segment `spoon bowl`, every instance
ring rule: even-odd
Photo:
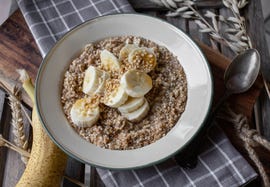
[[[256,79],[260,70],[260,57],[258,51],[255,49],[248,49],[234,58],[231,63],[226,70],[224,76],[225,85],[227,90],[230,94],[233,94],[242,93],[246,91],[252,86]]]

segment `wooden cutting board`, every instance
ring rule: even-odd
[[[14,85],[19,84],[18,78],[18,74],[15,69],[23,68],[27,70],[34,81],[37,74],[38,68],[42,61],[42,59],[38,49],[32,36],[28,34],[31,33],[30,32],[22,16],[19,16],[20,12],[18,11],[9,19],[11,20],[0,27],[0,80],[8,86],[6,87],[12,88]],[[198,43],[209,62],[211,66],[212,72],[214,79],[214,89],[215,93],[214,102],[224,93],[223,75],[226,68],[229,64],[230,60],[219,53],[215,51],[211,48],[203,44],[198,41]],[[234,96],[231,100],[236,111],[240,112],[244,114],[250,118],[252,116],[252,112],[253,106],[262,86],[261,81],[257,81],[256,85],[252,87],[252,89],[244,94]],[[23,93],[23,99],[26,104],[30,106],[32,105],[31,101]]]

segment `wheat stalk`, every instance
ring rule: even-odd
[[[12,111],[12,118],[11,123],[13,127],[13,131],[12,131],[15,137],[15,139],[14,140],[16,145],[24,150],[28,151],[28,141],[26,140],[26,136],[24,130],[23,118],[21,105],[19,101],[20,99],[20,92],[18,88],[18,87],[15,86],[13,92],[13,94],[8,96],[10,106]],[[22,155],[21,154],[21,159],[25,165],[26,163],[27,165],[28,159],[29,158]]]
[[[249,3],[245,0],[238,0],[240,1],[234,0],[223,0],[223,4],[228,8],[230,9],[234,16],[226,19],[220,20],[222,21],[229,26],[229,29],[226,29],[226,31],[227,37],[231,39],[232,44],[236,44],[237,43],[241,45],[243,49],[241,50],[245,50],[249,48],[252,48],[252,44],[249,36],[248,35],[246,27],[245,18],[241,16],[239,10],[247,5]],[[240,52],[242,51],[237,51]]]
[[[194,8],[197,2],[189,0],[151,0],[156,3],[166,6],[170,10],[167,15],[167,16],[171,17],[180,16],[186,19],[191,19],[195,20],[195,23],[200,27],[199,32],[204,33],[208,33],[210,38],[228,47],[235,53],[239,53],[249,48],[252,48],[251,42],[246,30],[245,19],[240,15],[239,10],[243,8],[248,4],[247,0],[223,0],[223,5],[230,9],[233,15],[232,17],[225,18],[210,11],[206,11],[205,15],[202,15]],[[218,24],[219,21],[230,27],[223,32],[219,29]],[[208,18],[212,21],[208,22],[205,18]]]
[[[0,82],[0,87],[4,89],[9,95],[13,95],[15,100],[16,100],[20,103],[21,107],[21,108],[30,124],[32,125],[32,123],[31,119],[29,115],[25,109],[25,108],[22,103],[20,99],[19,101],[16,96],[14,96],[13,92],[9,89],[8,88],[1,80]]]
[[[13,150],[17,152],[25,157],[30,157],[30,153],[13,144],[7,140],[1,135],[3,134],[0,134],[0,147],[4,147],[3,146]]]

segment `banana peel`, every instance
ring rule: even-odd
[[[67,155],[60,149],[59,149],[49,137],[43,128],[38,116],[36,107],[34,107],[32,113],[33,140],[31,154],[28,163],[24,172],[17,184],[16,187],[54,187],[61,186],[62,181],[67,161]],[[26,91],[31,98],[34,103],[33,98],[34,92],[34,87],[29,79],[28,81],[24,80],[23,82],[23,86]]]

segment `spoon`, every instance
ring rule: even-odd
[[[175,159],[180,166],[184,168],[188,168],[192,169],[192,168],[196,167],[198,158],[199,151],[206,137],[206,134],[211,127],[212,127],[214,123],[212,123],[218,111],[225,101],[233,94],[239,94],[245,92],[252,86],[256,79],[259,73],[260,67],[260,57],[258,51],[255,49],[248,49],[234,58],[231,63],[227,68],[224,75],[225,91],[224,95],[221,98],[212,111],[206,118],[203,126],[200,132],[197,136],[196,141],[192,141],[187,150],[180,154],[176,155]]]

